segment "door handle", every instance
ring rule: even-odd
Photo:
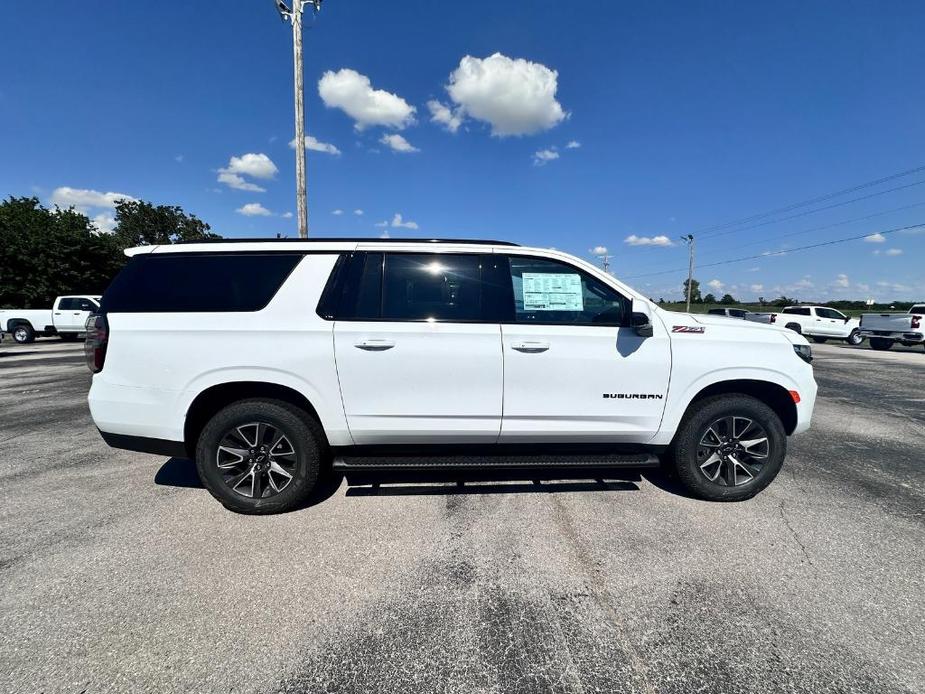
[[[55,312],[54,315],[62,315],[61,312]]]
[[[395,343],[390,340],[372,338],[374,339],[366,339],[355,343],[355,347],[367,351],[384,351],[395,347]]]
[[[526,341],[522,342],[515,342],[511,344],[512,349],[524,353],[541,353],[547,351],[550,346],[548,342],[532,341]]]

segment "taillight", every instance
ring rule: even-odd
[[[918,315],[913,315],[911,322],[911,329],[917,329],[920,327],[922,316]]]
[[[776,314],[771,313],[773,314],[770,315],[770,323],[772,324],[776,322]]]
[[[89,316],[86,327],[85,355],[88,368],[94,373],[98,373],[103,369],[108,341],[109,328],[105,314]]]

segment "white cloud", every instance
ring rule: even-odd
[[[285,219],[289,219],[293,217],[294,216],[292,212],[291,211],[287,211],[287,212],[281,214],[280,216]]]
[[[667,247],[675,245],[666,235],[659,235],[651,237],[639,236],[633,234],[624,239],[624,243],[633,246],[654,246]]]
[[[416,109],[399,96],[386,91],[372,88],[369,78],[351,69],[342,69],[336,72],[326,70],[318,84],[319,94],[327,107],[340,109],[353,119],[358,131],[370,126],[381,126],[402,129],[413,123]]]
[[[804,279],[799,280],[791,285],[790,286],[795,289],[809,289],[815,287],[814,283],[807,277],[802,278]]]
[[[378,141],[381,143],[388,146],[394,151],[402,153],[411,153],[420,151],[419,149],[413,146],[400,134],[386,134]]]
[[[403,216],[399,213],[396,213],[393,218],[391,222],[390,226],[394,228],[402,228],[413,229],[415,230],[419,228],[418,224],[416,222],[408,220],[408,221],[403,220]]]
[[[897,256],[902,254],[904,250],[897,248],[890,248],[883,253],[887,256]]]
[[[749,288],[751,292],[756,292],[754,293],[760,292],[764,290],[763,284],[758,283],[756,284],[751,284]]]
[[[96,227],[99,232],[109,234],[114,230],[116,223],[114,217],[106,213],[101,213],[94,216],[91,220],[92,224]]]
[[[556,99],[558,73],[541,64],[521,59],[513,59],[498,53],[482,59],[467,55],[462,58],[457,69],[450,74],[446,89],[453,102],[458,106],[457,113],[459,117],[467,116],[490,124],[492,135],[499,137],[528,135],[550,129],[568,116]]]
[[[385,230],[380,234],[380,238],[385,239],[391,238],[388,230]]]
[[[387,220],[383,220],[383,221],[375,223],[374,226],[378,228],[384,228],[389,226],[389,222]]]
[[[341,209],[336,209],[332,211],[332,214],[336,216],[339,216],[343,214],[343,210]]]
[[[833,285],[839,288],[847,288],[851,285],[848,277],[845,273],[840,273],[837,277]]]
[[[886,238],[883,234],[878,232],[864,237],[864,242],[875,243],[881,243],[885,242]]]
[[[336,146],[332,144],[319,141],[314,136],[306,135],[304,139],[304,148],[307,150],[320,152],[335,155],[340,155],[341,151]],[[295,149],[296,141],[294,137],[289,143],[289,147]]]
[[[718,279],[713,279],[706,283],[710,288],[716,291],[719,291],[723,289],[725,285]]]
[[[358,208],[353,211],[353,214],[357,216],[361,216],[364,214],[364,210]]]
[[[431,114],[431,121],[440,124],[448,131],[452,133],[456,133],[463,122],[464,117],[460,108],[452,109],[438,100],[428,100],[427,106]]]
[[[56,188],[51,194],[51,203],[64,208],[74,207],[85,210],[89,208],[114,208],[117,201],[121,200],[134,201],[133,197],[122,193],[110,192],[101,192],[89,189],[78,189],[65,186]]]
[[[236,210],[237,213],[246,216],[269,216],[273,214],[269,211],[259,203],[255,202],[246,204]]]
[[[756,266],[749,268],[745,271],[748,272],[756,272],[760,271],[761,268],[759,266]]]
[[[554,149],[545,149],[537,151],[533,155],[533,161],[535,166],[541,166],[560,157],[559,153]]]
[[[602,245],[598,245],[591,249],[590,248],[590,253],[595,256],[598,257],[604,256],[608,254],[608,249]]]
[[[581,143],[580,142],[575,140],[570,140],[565,146],[566,149],[576,149],[581,147]],[[673,217],[670,221],[674,221]]]
[[[227,166],[218,170],[217,181],[234,189],[255,192],[265,192],[264,188],[252,182],[246,180],[244,176],[260,179],[272,179],[278,171],[277,167],[267,155],[260,153],[249,153],[239,156],[232,156]]]

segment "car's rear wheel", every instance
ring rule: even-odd
[[[726,394],[698,401],[685,417],[673,441],[670,453],[677,477],[691,494],[702,499],[720,501],[738,501],[750,498],[769,485],[781,469],[786,452],[786,433],[779,417],[769,406],[751,396],[738,394]]]
[[[849,345],[856,346],[862,343],[864,338],[861,335],[859,329],[854,329],[849,335],[846,341]]]
[[[16,343],[23,344],[32,343],[35,339],[35,333],[31,326],[27,324],[21,324],[13,327],[12,334],[13,339]]]
[[[227,508],[240,513],[267,514],[290,510],[302,502],[315,486],[326,446],[320,425],[299,408],[281,401],[265,399],[251,399],[237,402],[222,409],[206,424],[199,438],[196,450],[196,463],[200,478],[210,493]]]
[[[822,337],[812,337],[813,341],[818,344],[822,344],[826,343],[828,338]]]
[[[870,347],[874,350],[882,351],[884,350],[888,350],[894,345],[893,341],[885,338],[871,337],[869,340]]]
[[[793,331],[799,334],[802,334],[802,329],[800,325],[796,323],[789,323],[784,326],[788,329]]]

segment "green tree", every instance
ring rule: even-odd
[[[724,305],[730,305],[738,303],[736,299],[730,294],[726,292],[720,300],[720,303]]]
[[[717,303],[716,298],[712,293],[709,293],[703,297],[703,303],[709,304],[713,304]]]
[[[186,214],[180,206],[155,205],[149,202],[140,200],[120,200],[115,204],[115,226],[112,235],[123,248],[145,245],[156,245],[169,244],[185,241],[192,241],[221,238],[210,230],[210,226],[193,214]]]
[[[691,279],[691,301],[694,303],[701,303],[702,301],[700,290],[700,283],[695,279]],[[688,280],[685,279],[682,286],[682,300],[686,301],[688,288]]]

